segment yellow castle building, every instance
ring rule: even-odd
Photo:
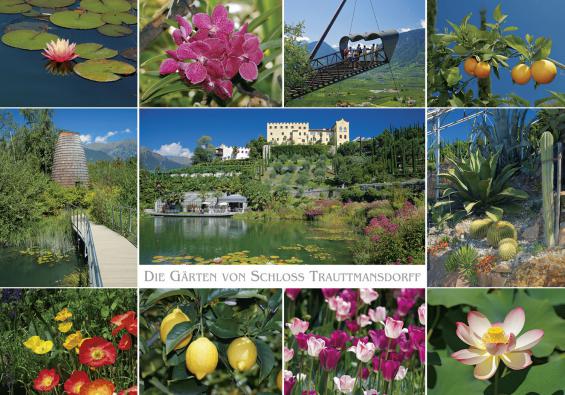
[[[330,129],[310,129],[309,122],[273,123],[267,123],[267,140],[270,144],[275,145],[295,144],[296,145],[310,145],[318,143],[327,144],[335,144],[339,146],[344,143],[349,142],[349,122],[343,119],[337,121]]]

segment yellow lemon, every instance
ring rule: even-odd
[[[283,387],[283,382],[282,369],[278,374],[276,378],[276,384],[278,388],[278,389],[282,391]]]
[[[218,363],[218,352],[216,346],[208,339],[204,337],[200,337],[189,345],[186,351],[186,366],[188,370],[196,376],[199,381],[207,375],[215,370]]]
[[[160,336],[164,345],[166,342],[167,336],[174,326],[180,323],[186,322],[190,322],[189,317],[178,308],[176,308],[165,317],[161,323],[160,328]],[[192,334],[190,334],[175,347],[175,351],[176,350],[186,347],[189,343],[192,337]]]
[[[472,76],[476,76],[475,75],[474,71],[478,63],[475,57],[470,57],[466,59],[464,63],[464,69],[466,73]]]
[[[249,370],[255,365],[257,357],[257,349],[252,340],[247,337],[240,337],[231,342],[227,350],[228,361],[232,368],[242,372]]]
[[[529,81],[531,77],[531,73],[530,69],[527,65],[522,63],[517,65],[512,69],[511,76],[514,82],[520,85],[524,85],[525,84]]]
[[[545,60],[540,60],[533,63],[531,70],[532,75],[534,80],[539,84],[547,84],[553,81],[557,74],[557,70],[556,66],[553,62],[543,59]]]

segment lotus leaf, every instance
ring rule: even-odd
[[[27,3],[37,7],[48,8],[56,8],[67,7],[75,3],[76,0],[27,0]]]
[[[32,9],[32,6],[28,4],[23,0],[0,0],[0,13],[9,14],[16,14],[28,12]]]
[[[118,51],[108,48],[103,47],[103,45],[96,43],[85,43],[76,45],[75,51],[81,58],[88,59],[106,59],[114,57],[118,54]]]
[[[90,11],[99,13],[104,14],[104,13],[119,12],[128,12],[131,8],[131,4],[124,0],[82,0],[80,3],[80,8]]]
[[[121,25],[122,23],[127,24],[137,24],[137,16],[126,12],[122,12],[120,13],[107,13],[102,15],[103,21],[109,24],[117,25]]]
[[[43,32],[39,32],[31,30],[15,30],[7,33],[2,36],[2,42],[5,44],[16,48],[30,50],[42,50],[48,42],[58,39],[59,37],[53,34]]]
[[[132,33],[132,30],[128,27],[123,25],[119,25],[107,24],[97,28],[98,32],[104,35],[112,37],[119,37],[128,35]]]
[[[77,64],[74,68],[75,73],[86,79],[98,82],[112,82],[120,79],[122,75],[127,75],[132,74],[136,71],[135,67],[127,63],[115,60],[99,59],[89,60],[85,62]]]
[[[76,29],[93,29],[104,25],[104,21],[102,21],[101,15],[96,13],[86,11],[86,12],[78,10],[74,10],[70,11],[62,11],[51,14],[50,21],[56,25],[67,28]]]

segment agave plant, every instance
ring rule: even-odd
[[[449,160],[453,166],[447,172],[439,175],[448,182],[442,192],[442,200],[434,204],[434,209],[449,211],[446,215],[441,217],[441,221],[451,220],[458,221],[471,214],[480,215],[485,214],[490,218],[496,221],[502,218],[503,214],[514,211],[520,207],[518,203],[528,198],[528,193],[510,186],[510,181],[519,168],[509,164],[498,170],[498,163],[500,151],[492,154],[488,157],[484,157],[478,149],[466,159],[454,160]]]

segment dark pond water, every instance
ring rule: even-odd
[[[51,74],[46,68],[48,61],[39,51],[31,51],[10,47],[0,41],[0,107],[132,107],[137,105],[136,90],[136,85],[137,74],[126,76],[117,81],[104,83],[87,80],[71,72],[64,76]],[[137,46],[136,31],[138,25],[129,25],[133,32],[130,36],[118,37],[109,37],[101,34],[95,29],[83,30],[62,28],[54,25],[48,21],[43,21],[17,14],[0,14],[0,35],[4,34],[8,25],[23,22],[35,24],[40,22],[48,27],[48,32],[52,33],[76,43],[98,43],[120,52],[126,49]],[[136,66],[134,62],[119,55],[112,59],[129,63]],[[77,58],[78,62],[85,60]]]
[[[292,264],[352,264],[352,259],[349,247],[352,237],[344,241],[343,232],[324,228],[312,222],[296,221],[267,222],[242,220],[229,218],[179,218],[145,217],[140,222],[140,264],[172,264],[192,263],[207,264],[213,263],[232,264],[264,264],[269,263]],[[214,258],[222,259],[211,263]]]
[[[38,256],[24,255],[20,253],[21,249],[13,248],[0,248],[0,287],[49,287],[72,286],[78,286],[78,284],[68,284],[69,278],[65,281],[65,276],[72,276],[77,273],[82,263],[80,256],[72,252],[65,258],[55,263],[46,263],[38,264]]]

